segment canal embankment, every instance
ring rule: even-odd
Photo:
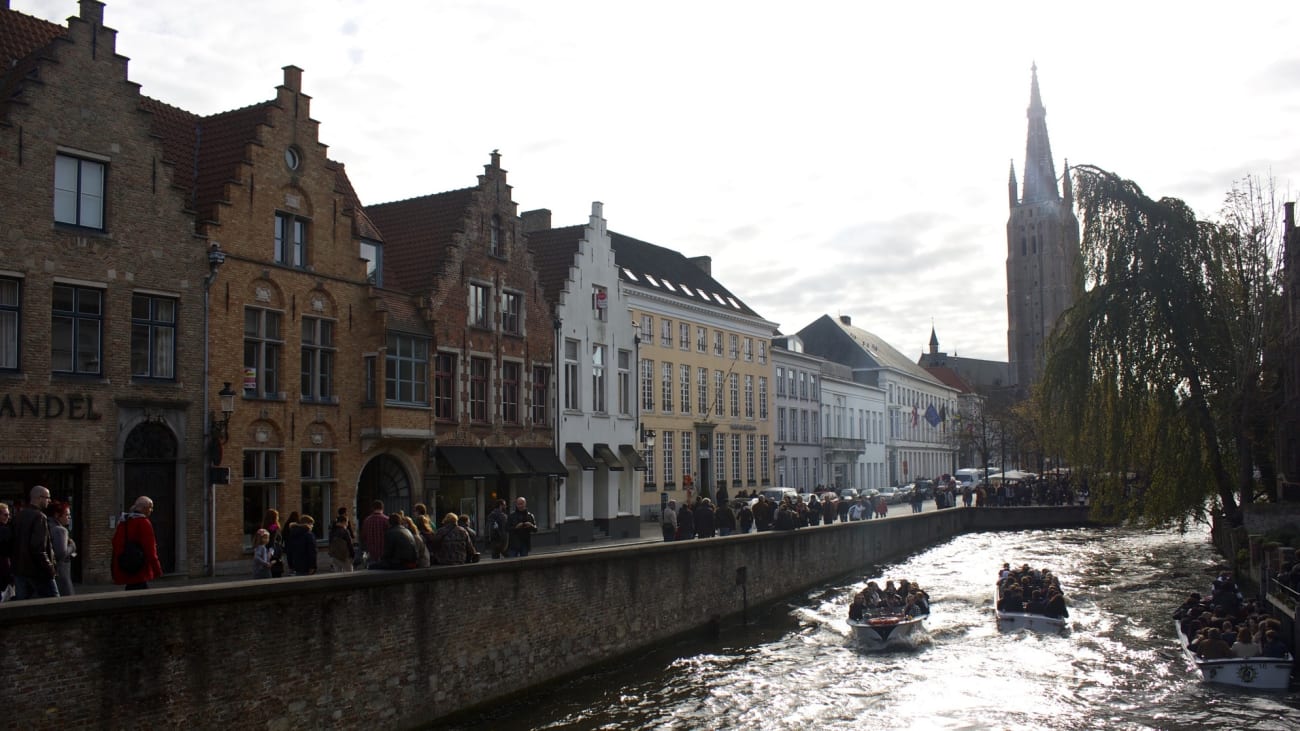
[[[538,555],[523,559],[400,572],[373,571],[262,581],[246,581],[0,604],[0,670],[8,680],[3,695],[9,718],[28,728],[213,726],[300,727],[413,727],[573,673],[785,597],[871,564],[888,561],[966,532],[1068,527],[1088,524],[1086,507],[947,510],[780,533],[747,534],[706,540],[630,545]]]

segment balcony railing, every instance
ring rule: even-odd
[[[859,439],[835,437],[823,437],[823,450],[830,452],[849,452],[857,454],[861,454],[865,452],[866,446],[866,439]]]

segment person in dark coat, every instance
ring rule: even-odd
[[[678,512],[677,519],[678,527],[677,536],[677,540],[687,540],[694,539],[696,534],[695,519],[694,512],[688,502],[684,502]]]
[[[1068,617],[1068,612],[1063,594],[1055,589],[1049,591],[1050,594],[1046,604],[1046,608],[1044,614],[1049,617],[1063,619]]]
[[[301,515],[289,530],[289,534],[286,543],[286,556],[289,567],[294,575],[310,575],[317,572],[317,548],[316,537],[313,532],[314,520],[311,515]]]
[[[773,525],[773,530],[783,531],[796,529],[795,514],[788,502],[783,502],[777,510]]]
[[[736,530],[736,516],[734,511],[729,502],[720,502],[715,515],[715,522],[720,536],[728,536]]]
[[[740,503],[737,512],[737,521],[739,529],[741,533],[748,533],[752,531],[754,524],[754,516],[751,508],[747,500]]]
[[[716,533],[715,511],[709,499],[704,497],[698,504],[695,514],[695,525],[696,537],[703,538],[715,537]]]

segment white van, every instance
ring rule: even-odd
[[[984,480],[987,473],[983,468],[964,468],[956,471],[953,476],[960,486],[967,486],[974,487]]]

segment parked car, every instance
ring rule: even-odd
[[[886,486],[879,489],[879,496],[884,497],[886,503],[892,504],[901,502],[900,497],[899,488],[892,486]]]
[[[785,497],[789,497],[793,499],[799,499],[799,494],[794,488],[786,487],[773,487],[763,489],[759,492],[769,500],[779,504]]]
[[[839,492],[840,497],[844,499],[855,500],[860,494],[858,490],[854,488],[843,488]]]
[[[906,503],[910,502],[915,491],[915,483],[909,483],[895,488],[897,497],[896,503]]]

